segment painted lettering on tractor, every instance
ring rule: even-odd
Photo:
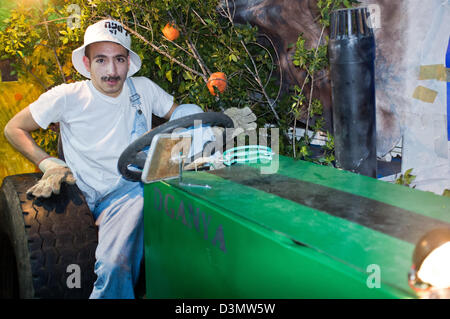
[[[196,230],[199,234],[203,234],[203,238],[224,252],[226,252],[225,240],[223,226],[220,224],[216,227],[211,224],[211,216],[202,211],[197,207],[195,207],[190,203],[185,204],[183,200],[177,201],[174,196],[168,193],[164,195],[159,188],[155,187],[153,188],[154,196],[154,208],[158,211],[164,212],[169,218],[179,221],[188,228]],[[210,236],[211,227],[214,227],[214,236]]]

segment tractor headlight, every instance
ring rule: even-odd
[[[417,277],[424,282],[428,283],[437,288],[450,288],[450,241],[433,250],[423,261],[421,266],[417,272]]]
[[[450,228],[439,228],[431,231],[426,234],[420,239],[415,248],[413,255],[413,265],[409,275],[409,281],[412,288],[422,297],[428,298],[448,296],[450,293]]]

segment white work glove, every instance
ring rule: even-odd
[[[234,128],[232,136],[233,137],[240,135],[242,133],[253,130],[257,129],[257,125],[255,122],[257,118],[256,116],[249,107],[245,107],[241,109],[233,107],[224,111],[224,114],[230,117],[234,124]]]
[[[43,160],[39,165],[39,169],[44,173],[41,179],[33,186],[27,190],[27,194],[33,195],[36,197],[40,197],[49,198],[53,194],[59,194],[61,185],[64,182],[73,185],[76,181],[70,169],[65,162],[59,159],[52,157],[50,157]]]

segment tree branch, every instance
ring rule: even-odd
[[[266,100],[266,102],[271,110],[275,118],[278,125],[281,126],[280,118],[274,107],[276,100],[271,101],[271,100],[266,91],[263,83],[259,74],[258,69],[254,60],[243,40],[240,40],[240,44],[244,49],[250,60],[253,66],[254,72],[252,72],[248,66],[246,66],[247,70],[251,73],[255,80],[261,88],[263,94]],[[225,1],[226,8],[221,8],[223,16],[229,20],[234,33],[238,34],[234,26],[233,16],[230,11],[229,1],[227,0]]]
[[[49,87],[45,85],[43,81],[36,76],[28,66],[23,58],[18,54],[16,55],[18,56],[25,67],[26,71],[34,77],[36,81],[40,84],[45,91],[47,91]]]
[[[129,27],[127,25],[123,24],[124,28],[129,32],[151,47],[154,50],[160,54],[166,57],[172,62],[176,63],[188,71],[196,75],[201,76],[207,83],[207,80],[204,75],[197,71],[191,68],[161,49],[157,46],[148,40],[143,36]]]

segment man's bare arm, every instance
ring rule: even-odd
[[[164,119],[169,120],[171,116],[175,109],[179,106],[178,104],[174,102],[171,108],[168,113],[164,116]]]
[[[7,124],[4,129],[5,136],[12,145],[15,148],[36,165],[44,158],[50,156],[38,146],[29,133],[40,128],[40,127],[34,120],[30,112],[29,107],[27,107],[15,115]]]

